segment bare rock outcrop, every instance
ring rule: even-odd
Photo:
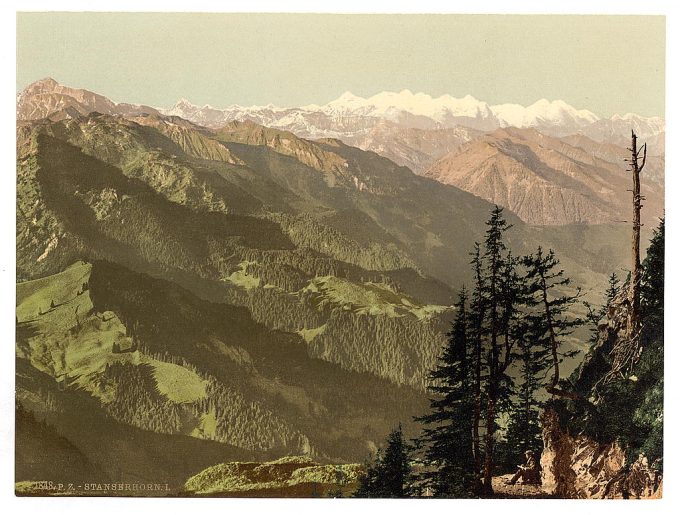
[[[543,430],[544,450],[541,457],[543,491],[547,494],[562,498],[600,499],[605,498],[634,498],[643,499],[660,498],[662,494],[662,476],[651,468],[644,455],[640,455],[634,463],[626,467],[625,451],[616,443],[601,444],[586,436],[572,436],[561,427],[557,414],[551,410],[546,410],[543,415]]]

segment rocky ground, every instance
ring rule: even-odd
[[[508,475],[497,476],[493,478],[492,482],[494,493],[494,497],[499,498],[506,498],[510,499],[517,498],[547,498],[551,497],[542,491],[540,485],[527,484],[523,484],[519,481],[513,485],[509,485],[505,482],[512,478],[512,474],[506,474]]]

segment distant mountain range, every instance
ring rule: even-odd
[[[303,138],[323,138],[356,139],[366,135],[377,125],[385,121],[406,129],[443,129],[457,127],[486,131],[507,127],[534,128],[547,135],[556,136],[582,134],[596,141],[627,145],[631,127],[642,140],[649,141],[658,155],[664,152],[659,144],[665,132],[665,120],[659,117],[645,117],[630,113],[603,118],[585,109],[577,109],[561,100],[550,101],[542,99],[527,107],[516,104],[490,105],[469,95],[459,99],[447,94],[434,98],[424,93],[413,93],[407,89],[400,92],[382,92],[368,98],[359,97],[349,92],[324,105],[310,105],[299,107],[279,107],[272,105],[247,107],[234,105],[224,108],[217,108],[207,105],[200,107],[182,98],[171,108],[161,108],[123,103],[117,104],[102,96],[82,89],[68,88],[47,77],[30,85],[18,97],[17,118],[23,120],[43,118],[63,111],[84,114],[94,111],[107,114],[161,113],[165,115],[177,116],[209,128],[219,128],[231,121],[252,121],[261,125],[290,131]]]
[[[200,108],[183,98],[169,109],[158,109],[165,114],[179,116],[208,127],[217,127],[230,120],[250,120],[268,126],[289,130],[303,137],[336,137],[341,139],[355,136],[370,129],[380,120],[386,120],[405,128],[438,129],[461,126],[482,131],[489,131],[501,127],[534,128],[549,135],[560,136],[577,133],[582,133],[600,142],[616,134],[627,137],[632,125],[642,139],[648,139],[665,131],[665,121],[658,117],[648,118],[633,114],[602,119],[588,110],[577,109],[561,100],[550,101],[542,99],[527,107],[516,104],[490,105],[469,95],[459,99],[446,94],[435,99],[427,94],[406,90],[399,92],[383,92],[366,99],[346,92],[337,99],[324,105],[312,105],[290,108],[271,105],[246,107],[234,105],[221,110],[207,105]]]
[[[437,98],[405,90],[399,93],[383,92],[366,99],[347,92],[328,104],[289,108],[267,106],[215,108],[208,106],[198,107],[183,99],[168,109],[114,102],[96,93],[64,86],[51,79],[44,79],[29,86],[18,96],[17,117],[21,120],[48,118],[55,121],[96,112],[126,117],[147,114],[177,117],[207,128],[218,129],[236,121],[245,121],[290,132],[301,138],[338,138],[348,145],[375,152],[416,172],[462,189],[515,211],[525,221],[536,224],[605,223],[627,219],[628,203],[619,188],[626,179],[625,160],[630,130],[634,129],[641,140],[648,143],[650,154],[649,164],[643,179],[649,186],[646,214],[651,221],[663,213],[665,121],[657,117],[647,118],[632,114],[602,118],[589,111],[576,109],[560,100],[550,102],[543,99],[527,107],[514,104],[490,105],[469,95],[459,100],[447,94]],[[529,140],[540,147],[530,149],[525,145]],[[552,154],[542,151],[545,144],[550,146]],[[529,132],[510,132],[515,127]]]

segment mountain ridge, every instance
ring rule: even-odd
[[[623,165],[623,156],[619,154],[621,162],[617,164],[604,151],[597,157],[595,148],[586,149],[588,141],[579,140],[569,144],[565,140],[547,136],[533,129],[502,128],[472,140],[436,162],[425,172],[426,176],[461,188],[489,201],[508,208],[528,223],[540,225],[562,225],[572,223],[611,223],[626,219],[629,215],[630,201],[627,190],[630,179]],[[663,187],[652,178],[643,175],[647,208],[644,216],[649,222],[663,215]]]
[[[66,112],[69,116],[86,115],[92,112],[99,112],[105,114],[118,114],[126,116],[145,113],[152,114],[161,114],[157,110],[149,106],[122,102],[116,103],[104,96],[81,88],[73,88],[62,85],[52,78],[48,77],[29,84],[17,97],[17,120],[30,120],[46,118],[53,114],[61,111]]]
[[[600,142],[615,135],[621,139],[620,128],[623,122],[629,128],[632,123],[639,137],[646,139],[665,133],[665,120],[660,117],[646,117],[630,113],[608,117],[601,117],[586,109],[578,109],[561,100],[540,99],[528,106],[509,103],[491,105],[470,95],[458,98],[445,94],[435,98],[425,93],[414,93],[409,90],[398,92],[384,91],[366,98],[346,92],[324,105],[311,104],[295,107],[284,107],[271,104],[260,106],[242,106],[233,104],[224,108],[218,108],[208,105],[198,106],[183,98],[168,108],[155,108],[148,106],[113,102],[100,95],[84,90],[61,85],[49,77],[28,85],[18,96],[17,108],[18,118],[24,120],[45,117],[59,105],[76,109],[82,115],[87,110],[108,114],[159,113],[178,116],[207,127],[217,128],[233,120],[250,120],[262,125],[289,130],[303,137],[352,137],[367,132],[380,120],[388,120],[406,128],[439,129],[460,126],[486,131],[504,127],[534,128],[555,136],[582,133]],[[44,106],[39,105],[48,95],[56,95]],[[66,102],[60,95],[73,97],[75,103]]]
[[[661,117],[644,117],[636,114],[614,115],[610,117],[600,117],[588,110],[575,108],[561,100],[540,99],[528,106],[510,103],[491,105],[470,95],[458,98],[447,95],[434,98],[427,94],[404,90],[398,93],[385,91],[367,98],[357,96],[347,91],[336,99],[322,105],[312,104],[298,107],[248,106],[231,105],[221,110],[211,106],[198,107],[185,99],[168,108],[159,108],[162,113],[210,121],[206,115],[208,111],[215,116],[221,111],[225,117],[260,119],[263,124],[283,127],[292,125],[294,117],[319,114],[338,119],[363,116],[400,123],[406,127],[441,129],[460,125],[479,130],[491,130],[501,127],[536,128],[560,136],[579,132],[598,122],[602,124],[615,123],[621,120],[634,120],[638,134],[644,138],[657,135],[665,130],[665,123]],[[590,135],[596,135],[598,131],[590,130]],[[217,123],[214,119],[209,123]]]

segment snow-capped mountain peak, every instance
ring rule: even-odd
[[[343,103],[347,103],[359,100],[364,100],[364,99],[356,95],[355,95],[350,91],[346,91],[334,102]]]
[[[351,91],[346,91],[338,98],[322,106],[314,105],[306,106],[309,110],[332,111],[348,111],[365,107],[368,104],[365,98],[355,95]]]
[[[634,114],[616,115],[610,118],[601,118],[589,110],[576,108],[561,99],[553,100],[542,98],[527,106],[514,103],[491,105],[468,94],[459,99],[447,93],[435,98],[426,93],[404,89],[400,91],[383,91],[367,97],[359,96],[349,91],[323,105],[312,104],[300,107],[254,106],[247,107],[232,105],[225,109],[219,109],[208,106],[199,107],[182,98],[172,108],[160,111],[212,127],[219,127],[232,120],[249,120],[268,126],[292,131],[304,137],[346,137],[368,130],[382,120],[407,128],[449,128],[460,126],[486,131],[502,127],[534,128],[549,135],[560,136],[582,132],[600,140],[632,126],[644,136],[659,134],[665,130],[665,120],[657,117],[647,118]]]
[[[428,118],[430,126],[453,126],[464,119],[468,125],[482,129],[487,129],[497,125],[494,120],[494,116],[487,103],[478,100],[470,95],[460,98],[455,98],[450,95],[445,95],[435,98],[423,92],[415,93],[407,88],[398,92],[384,91],[366,98],[347,92],[324,105],[313,105],[305,106],[303,110],[320,112],[332,117],[345,116],[366,116],[401,123],[407,118],[419,118],[421,126]]]
[[[507,104],[495,105],[491,108],[502,127],[512,126],[517,127],[560,127],[560,131],[564,134],[575,132],[584,127],[597,121],[599,117],[588,110],[576,109],[562,100],[550,101],[544,98],[526,107],[516,104]]]
[[[391,92],[381,92],[367,99],[366,103],[375,107],[377,111],[389,109],[398,109],[414,115],[431,117],[436,120],[446,113],[453,116],[475,116],[480,112],[488,110],[488,105],[469,95],[459,99],[446,94],[436,98],[421,92],[415,94],[406,88],[399,93]]]
[[[193,113],[201,109],[200,107],[192,103],[186,98],[182,97],[170,108],[161,110],[164,114],[168,115],[184,117],[189,113]]]
[[[638,123],[644,121],[648,123],[652,123],[656,124],[665,129],[665,122],[663,118],[659,117],[644,117],[634,113],[627,113],[623,115],[614,114],[611,118],[612,121],[636,122]]]

